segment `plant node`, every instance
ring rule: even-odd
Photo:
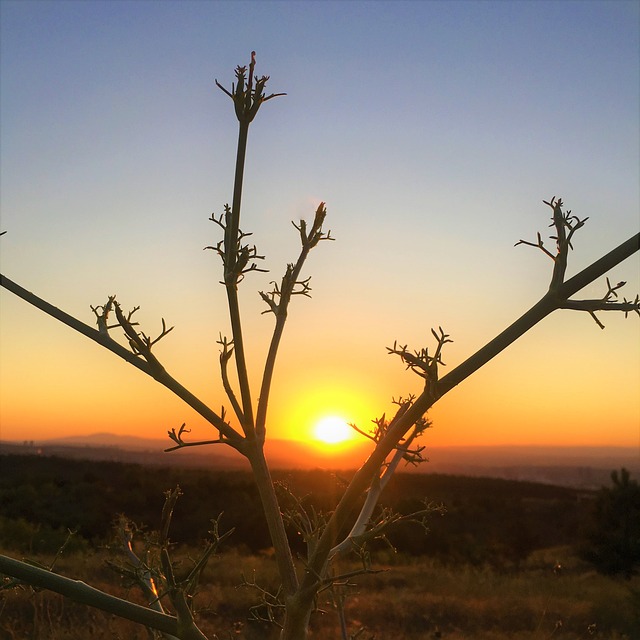
[[[256,53],[252,50],[248,76],[247,78],[247,66],[237,66],[235,71],[236,79],[236,83],[233,83],[230,91],[223,87],[216,79],[215,83],[224,93],[233,100],[236,116],[241,124],[249,124],[255,117],[261,105],[265,102],[275,97],[286,95],[286,93],[278,93],[265,96],[264,92],[269,76],[263,76],[259,78],[254,78],[254,70],[256,62]]]

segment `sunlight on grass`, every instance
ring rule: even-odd
[[[363,625],[388,640],[414,640],[441,637],[450,640],[542,640],[549,637],[561,620],[562,639],[575,640],[593,636],[603,640],[630,640],[638,621],[633,605],[633,593],[640,591],[640,577],[627,582],[600,576],[579,561],[564,547],[534,553],[518,570],[498,571],[486,566],[447,566],[434,560],[384,552],[380,554],[382,572],[358,578],[346,605],[352,634]],[[245,583],[255,582],[265,589],[277,589],[278,580],[275,562],[271,554],[250,555],[232,550],[212,559],[205,571],[195,605],[201,627],[211,637],[236,637],[248,640],[277,638],[277,631],[261,623],[248,621],[247,610],[260,602],[260,592]],[[0,631],[11,628],[16,632],[33,633],[37,625],[41,637],[84,639],[89,628],[93,638],[127,637],[134,640],[147,638],[142,627],[75,604],[49,592],[32,595],[25,591],[12,591],[0,596],[6,603],[0,617]],[[105,564],[105,551],[93,553],[84,551],[60,558],[57,568],[61,573],[92,581],[109,592],[139,599],[137,591],[129,589]],[[317,604],[326,612],[312,616],[313,637],[319,640],[333,640],[339,637],[337,618],[326,593]],[[183,548],[184,567],[196,551]],[[356,569],[357,563],[345,562],[341,569]],[[552,569],[560,560],[564,569],[559,572]]]

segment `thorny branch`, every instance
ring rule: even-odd
[[[233,529],[221,535],[219,525],[221,514],[217,519],[211,520],[212,528],[209,532],[211,538],[184,578],[176,581],[174,566],[168,552],[170,543],[167,537],[174,507],[177,499],[181,494],[179,487],[166,493],[161,524],[162,529],[157,538],[145,534],[145,559],[141,560],[133,549],[134,534],[138,531],[137,526],[122,515],[117,524],[117,533],[128,562],[128,567],[109,561],[110,566],[140,586],[151,607],[157,611],[164,613],[160,600],[167,596],[174,603],[176,598],[181,599],[179,592],[183,594],[189,609],[186,626],[184,621],[177,623],[183,627],[190,627],[192,600],[196,593],[201,574],[211,556],[214,554],[224,539],[231,535]],[[154,553],[150,553],[154,549],[160,549],[160,566]],[[167,640],[177,640],[175,636],[169,635]]]
[[[116,530],[119,541],[119,547],[123,551],[127,561],[127,566],[111,561],[107,561],[108,565],[121,576],[127,578],[141,589],[147,601],[150,608],[162,614],[166,613],[162,604],[158,586],[162,578],[158,571],[152,568],[149,563],[149,547],[148,540],[145,550],[145,560],[141,560],[133,548],[134,534],[138,530],[135,524],[122,515],[118,519]],[[176,636],[162,632],[163,637],[167,640],[179,640]]]
[[[437,333],[432,327],[431,332],[437,342],[436,350],[433,356],[430,355],[427,347],[412,353],[407,349],[407,345],[398,346],[396,341],[392,347],[387,348],[388,353],[398,355],[408,368],[425,380],[425,387],[433,397],[434,401],[437,400],[438,365],[446,366],[442,359],[442,351],[445,344],[453,342],[440,326]]]
[[[311,555],[315,549],[316,543],[326,524],[326,519],[325,514],[318,510],[311,504],[305,504],[307,496],[300,498],[283,482],[276,482],[277,487],[283,495],[284,499],[291,506],[287,506],[282,509],[284,521],[295,530],[296,534],[300,536],[307,547],[307,557]]]
[[[267,410],[276,359],[288,314],[288,309],[292,296],[297,295],[310,296],[310,278],[300,280],[301,271],[311,250],[324,240],[333,240],[330,230],[325,233],[323,226],[327,212],[325,203],[321,202],[316,210],[311,228],[307,231],[307,223],[302,219],[298,225],[293,226],[299,231],[301,242],[301,251],[295,264],[289,264],[279,286],[274,282],[274,288],[270,293],[260,292],[261,298],[269,305],[266,313],[271,312],[275,315],[276,321],[264,368],[256,419],[256,434],[262,442],[266,435],[266,424]]]
[[[243,446],[242,437],[203,402],[171,376],[157,361],[152,365],[144,358],[125,347],[111,337],[107,331],[93,328],[22,287],[5,276],[0,274],[0,285],[35,307],[104,347],[138,369],[153,378],[183,400],[211,424],[223,432],[228,439],[231,446],[242,452]],[[104,309],[97,312],[97,317],[104,313]],[[130,322],[131,327],[136,325]]]
[[[606,278],[607,290],[604,296],[600,299],[586,300],[566,300],[559,308],[583,311],[587,311],[600,328],[604,330],[605,326],[596,316],[595,311],[622,311],[626,318],[630,312],[634,312],[640,316],[640,296],[636,295],[635,299],[632,301],[625,298],[621,301],[617,300],[618,297],[617,290],[627,283],[623,281],[619,282],[615,285],[611,285],[609,278]]]
[[[265,95],[264,90],[269,76],[263,76],[254,80],[255,52],[252,52],[248,73],[246,67],[236,67],[236,82],[228,92],[216,79],[217,86],[232,100],[239,126],[232,205],[225,207],[225,216],[216,222],[224,229],[224,241],[217,249],[223,259],[224,267],[224,282],[228,304],[234,357],[241,401],[236,402],[230,384],[226,384],[226,391],[230,398],[245,437],[244,452],[250,462],[259,492],[273,544],[285,594],[292,595],[298,589],[298,579],[267,462],[264,456],[265,420],[272,371],[265,372],[257,409],[258,419],[254,421],[254,409],[246,359],[238,294],[238,282],[247,271],[256,270],[252,266],[259,257],[255,248],[241,243],[245,235],[240,232],[240,221],[244,172],[249,126],[263,103],[281,94]],[[275,360],[275,354],[269,354],[268,361]]]
[[[134,323],[130,322],[133,315],[141,307],[136,307],[125,316],[119,304],[114,298],[113,303],[116,316],[119,324],[123,329],[129,341],[129,345],[134,353],[143,357],[153,366],[161,366],[158,360],[151,353],[152,346],[157,343],[164,337],[173,330],[174,326],[167,329],[164,318],[161,319],[162,327],[162,331],[157,338],[152,339],[143,332],[138,333],[133,327]]]
[[[555,228],[555,234],[549,237],[556,242],[556,253],[554,254],[546,248],[539,232],[535,243],[520,239],[515,246],[522,244],[539,248],[554,261],[554,268],[548,292],[557,294],[565,281],[569,250],[573,249],[571,241],[576,231],[584,226],[588,218],[580,219],[569,210],[564,213],[562,199],[554,196],[549,201],[543,200],[544,204],[550,207],[553,212],[550,226]],[[601,329],[606,328],[594,313],[598,311],[623,311],[626,317],[631,311],[640,314],[640,298],[637,294],[634,300],[628,300],[624,297],[622,302],[618,301],[617,290],[627,283],[621,281],[613,287],[607,277],[607,291],[601,299],[591,300],[576,300],[566,299],[561,301],[558,308],[576,310],[587,311]]]
[[[225,212],[217,218],[212,213],[209,219],[221,227],[224,233],[223,239],[214,246],[208,246],[204,248],[213,250],[220,256],[224,268],[225,280],[221,283],[236,287],[244,278],[245,274],[253,271],[260,272],[267,272],[267,270],[258,268],[256,260],[263,260],[264,256],[258,254],[256,245],[243,244],[242,240],[251,235],[238,229],[235,239],[232,235],[232,211],[228,204],[224,205]],[[235,246],[231,248],[228,247],[235,242]]]
[[[114,305],[116,296],[114,295],[108,297],[107,303],[103,305],[99,305],[95,307],[90,305],[90,307],[96,317],[98,329],[103,335],[108,335],[109,329],[115,328],[121,325],[118,323],[110,325],[108,323],[108,319]],[[138,323],[134,323],[136,326]]]
[[[366,494],[366,499],[350,532],[346,538],[332,548],[329,557],[333,557],[353,549],[354,541],[362,539],[361,536],[365,535],[382,492],[403,460],[408,464],[416,465],[426,461],[422,454],[425,447],[421,445],[412,450],[413,442],[432,424],[422,415],[413,425],[407,435],[401,437],[397,442],[390,460],[386,460],[380,465],[381,473],[373,476]],[[355,425],[350,425],[358,432],[378,444],[407,411],[415,399],[413,396],[392,401],[400,407],[391,421],[387,421],[385,415],[373,421],[376,426],[372,433],[367,433],[361,430]]]
[[[239,66],[235,70],[236,80],[230,91],[226,89],[216,80],[216,85],[228,96],[232,99],[239,124],[239,129],[232,206],[225,205],[225,214],[218,219],[212,214],[212,220],[222,227],[224,232],[224,240],[214,248],[222,258],[224,267],[224,283],[227,295],[235,355],[235,360],[241,399],[241,412],[236,411],[245,437],[252,442],[256,437],[252,398],[247,369],[237,288],[239,283],[248,271],[258,270],[255,260],[262,258],[257,253],[256,248],[242,243],[247,234],[240,232],[240,219],[245,161],[249,127],[263,103],[281,94],[264,95],[264,90],[269,77],[263,76],[254,80],[255,58],[255,51],[252,52],[247,76],[247,67]]]
[[[230,440],[219,430],[219,437],[215,439],[188,442],[183,439],[183,434],[190,433],[190,429],[186,429],[186,424],[183,423],[177,433],[174,427],[168,433],[169,438],[175,442],[176,446],[169,447],[163,450],[169,452],[187,447],[200,446],[214,444],[227,444],[233,446]],[[221,414],[221,419],[224,420],[225,414],[223,407]]]
[[[556,291],[563,282],[567,266],[569,249],[573,249],[571,240],[575,232],[585,224],[588,218],[580,219],[572,214],[571,210],[563,212],[563,203],[561,198],[556,199],[554,195],[549,201],[543,200],[544,204],[550,207],[553,212],[550,226],[555,228],[556,235],[551,235],[550,238],[556,241],[556,251],[555,255],[545,248],[540,233],[537,233],[537,242],[533,243],[528,241],[520,240],[515,245],[523,244],[539,248],[554,261],[554,269],[550,286],[550,291]]]
[[[308,568],[300,587],[302,593],[312,593],[317,586],[317,577],[321,572],[336,543],[336,534],[350,518],[360,498],[372,485],[387,457],[416,422],[424,416],[437,400],[488,362],[543,319],[557,309],[573,295],[640,249],[640,234],[636,234],[567,281],[560,284],[555,291],[551,290],[519,318],[487,344],[442,378],[437,379],[435,390],[426,385],[424,390],[389,429],[354,476],[332,514],[316,547],[316,553],[309,559]],[[430,362],[426,361],[417,369],[424,372],[428,371]],[[569,233],[562,240],[568,252]],[[396,346],[395,351],[400,351]]]
[[[249,619],[259,622],[266,622],[282,629],[281,617],[285,609],[285,605],[282,599],[282,591],[280,588],[274,593],[257,583],[254,569],[252,580],[248,580],[243,573],[240,586],[251,589],[258,593],[260,599],[259,603],[250,607],[249,612]]]
[[[299,225],[292,223],[295,228],[299,231],[302,248],[297,262],[288,264],[280,284],[272,281],[273,289],[267,293],[261,291],[260,295],[269,308],[262,313],[272,313],[277,317],[286,316],[289,302],[293,295],[303,295],[309,297],[311,289],[309,285],[310,277],[303,280],[299,280],[300,273],[310,251],[322,240],[335,240],[331,236],[331,231],[324,232],[322,226],[326,216],[325,202],[321,202],[316,211],[311,229],[307,233],[307,225],[305,220],[300,220]]]
[[[351,535],[333,549],[331,559],[339,553],[343,553],[348,550],[355,551],[362,557],[366,544],[374,540],[382,540],[393,548],[386,536],[389,530],[401,523],[413,523],[418,524],[428,531],[428,517],[434,513],[444,514],[447,509],[441,504],[430,503],[424,500],[425,508],[408,514],[402,514],[387,507],[381,508],[376,519],[371,518],[362,532],[356,535]],[[369,568],[368,560],[364,567]]]
[[[178,631],[179,637],[197,640],[207,640],[205,636],[196,625],[191,607],[194,594],[202,571],[221,540],[232,532],[229,532],[222,537],[218,536],[218,522],[214,520],[214,538],[207,546],[199,559],[186,577],[179,581],[176,578],[174,569],[169,552],[169,530],[175,505],[181,493],[180,488],[176,487],[175,489],[165,492],[165,502],[162,510],[161,525],[159,534],[160,558],[167,594],[176,612]]]

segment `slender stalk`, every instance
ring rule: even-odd
[[[299,277],[304,263],[311,247],[304,248],[294,268],[286,277],[290,276],[291,286],[287,291],[282,291],[276,314],[276,323],[265,362],[256,418],[256,433],[263,442],[266,434],[266,418],[271,386],[278,352],[288,314],[288,307],[291,297],[293,288]]]
[[[239,130],[231,217],[225,231],[225,281],[232,331],[234,352],[242,405],[242,427],[246,436],[244,452],[250,462],[274,547],[276,558],[285,596],[290,596],[297,590],[298,584],[295,567],[273,483],[263,450],[264,438],[256,439],[252,400],[246,360],[238,295],[238,283],[242,277],[243,264],[238,262],[240,247],[240,220],[245,163],[249,126],[262,102],[275,96],[264,97],[263,92],[267,77],[257,80],[255,91],[253,87],[253,75],[255,63],[255,54],[253,51],[246,86],[244,72],[239,68],[237,72],[237,87],[233,95],[226,91],[233,99],[239,123]]]
[[[0,573],[19,579],[35,587],[48,589],[81,603],[158,630],[168,634],[186,639],[188,636],[178,636],[178,623],[177,618],[143,606],[137,605],[94,588],[81,581],[70,579],[47,570],[4,556],[0,554]]]
[[[25,289],[5,276],[0,274],[0,285],[35,307],[41,310],[104,347],[156,380],[183,400],[203,417],[226,437],[230,445],[242,452],[243,443],[242,437],[214,411],[177,381],[160,365],[152,365],[140,356],[127,349],[110,337],[107,333],[99,331],[89,326]]]
[[[253,408],[246,361],[237,286],[240,275],[236,270],[239,246],[239,228],[245,161],[248,138],[249,122],[240,120],[239,128],[231,219],[225,244],[225,284],[227,295],[233,339],[236,366],[242,402],[242,413],[243,417],[242,426],[247,437],[254,437]]]
[[[264,441],[266,433],[266,420],[267,410],[277,354],[288,315],[288,309],[292,296],[296,294],[307,295],[310,289],[307,280],[303,281],[299,280],[301,272],[311,250],[322,240],[332,240],[330,232],[325,233],[322,228],[326,213],[325,203],[321,202],[317,208],[311,229],[307,232],[306,222],[301,221],[300,226],[294,225],[299,230],[302,244],[302,248],[296,263],[288,265],[285,274],[282,279],[279,292],[277,286],[271,294],[271,299],[268,294],[260,293],[276,317],[276,321],[263,372],[263,376],[257,410],[256,431],[258,438]],[[279,295],[279,303],[274,302]]]
[[[292,555],[274,485],[261,443],[254,443],[254,448],[247,456],[250,462],[256,485],[258,489],[271,538],[274,547],[276,560],[285,596],[289,597],[298,590],[298,580]]]

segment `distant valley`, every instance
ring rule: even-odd
[[[624,467],[629,469],[634,477],[640,476],[640,449],[629,447],[573,447],[507,446],[461,447],[428,447],[424,452],[430,461],[417,468],[405,467],[401,471],[447,474],[529,481],[581,488],[595,488],[609,483],[610,471]],[[249,469],[246,461],[229,447],[218,445],[191,447],[167,453],[163,450],[172,445],[170,439],[151,439],[102,433],[90,435],[22,442],[0,441],[0,453],[11,453],[126,462],[158,466],[177,466],[223,470]],[[363,461],[371,447],[370,443],[327,452],[303,442],[274,439],[266,444],[267,457],[274,469],[299,468],[354,469]]]

